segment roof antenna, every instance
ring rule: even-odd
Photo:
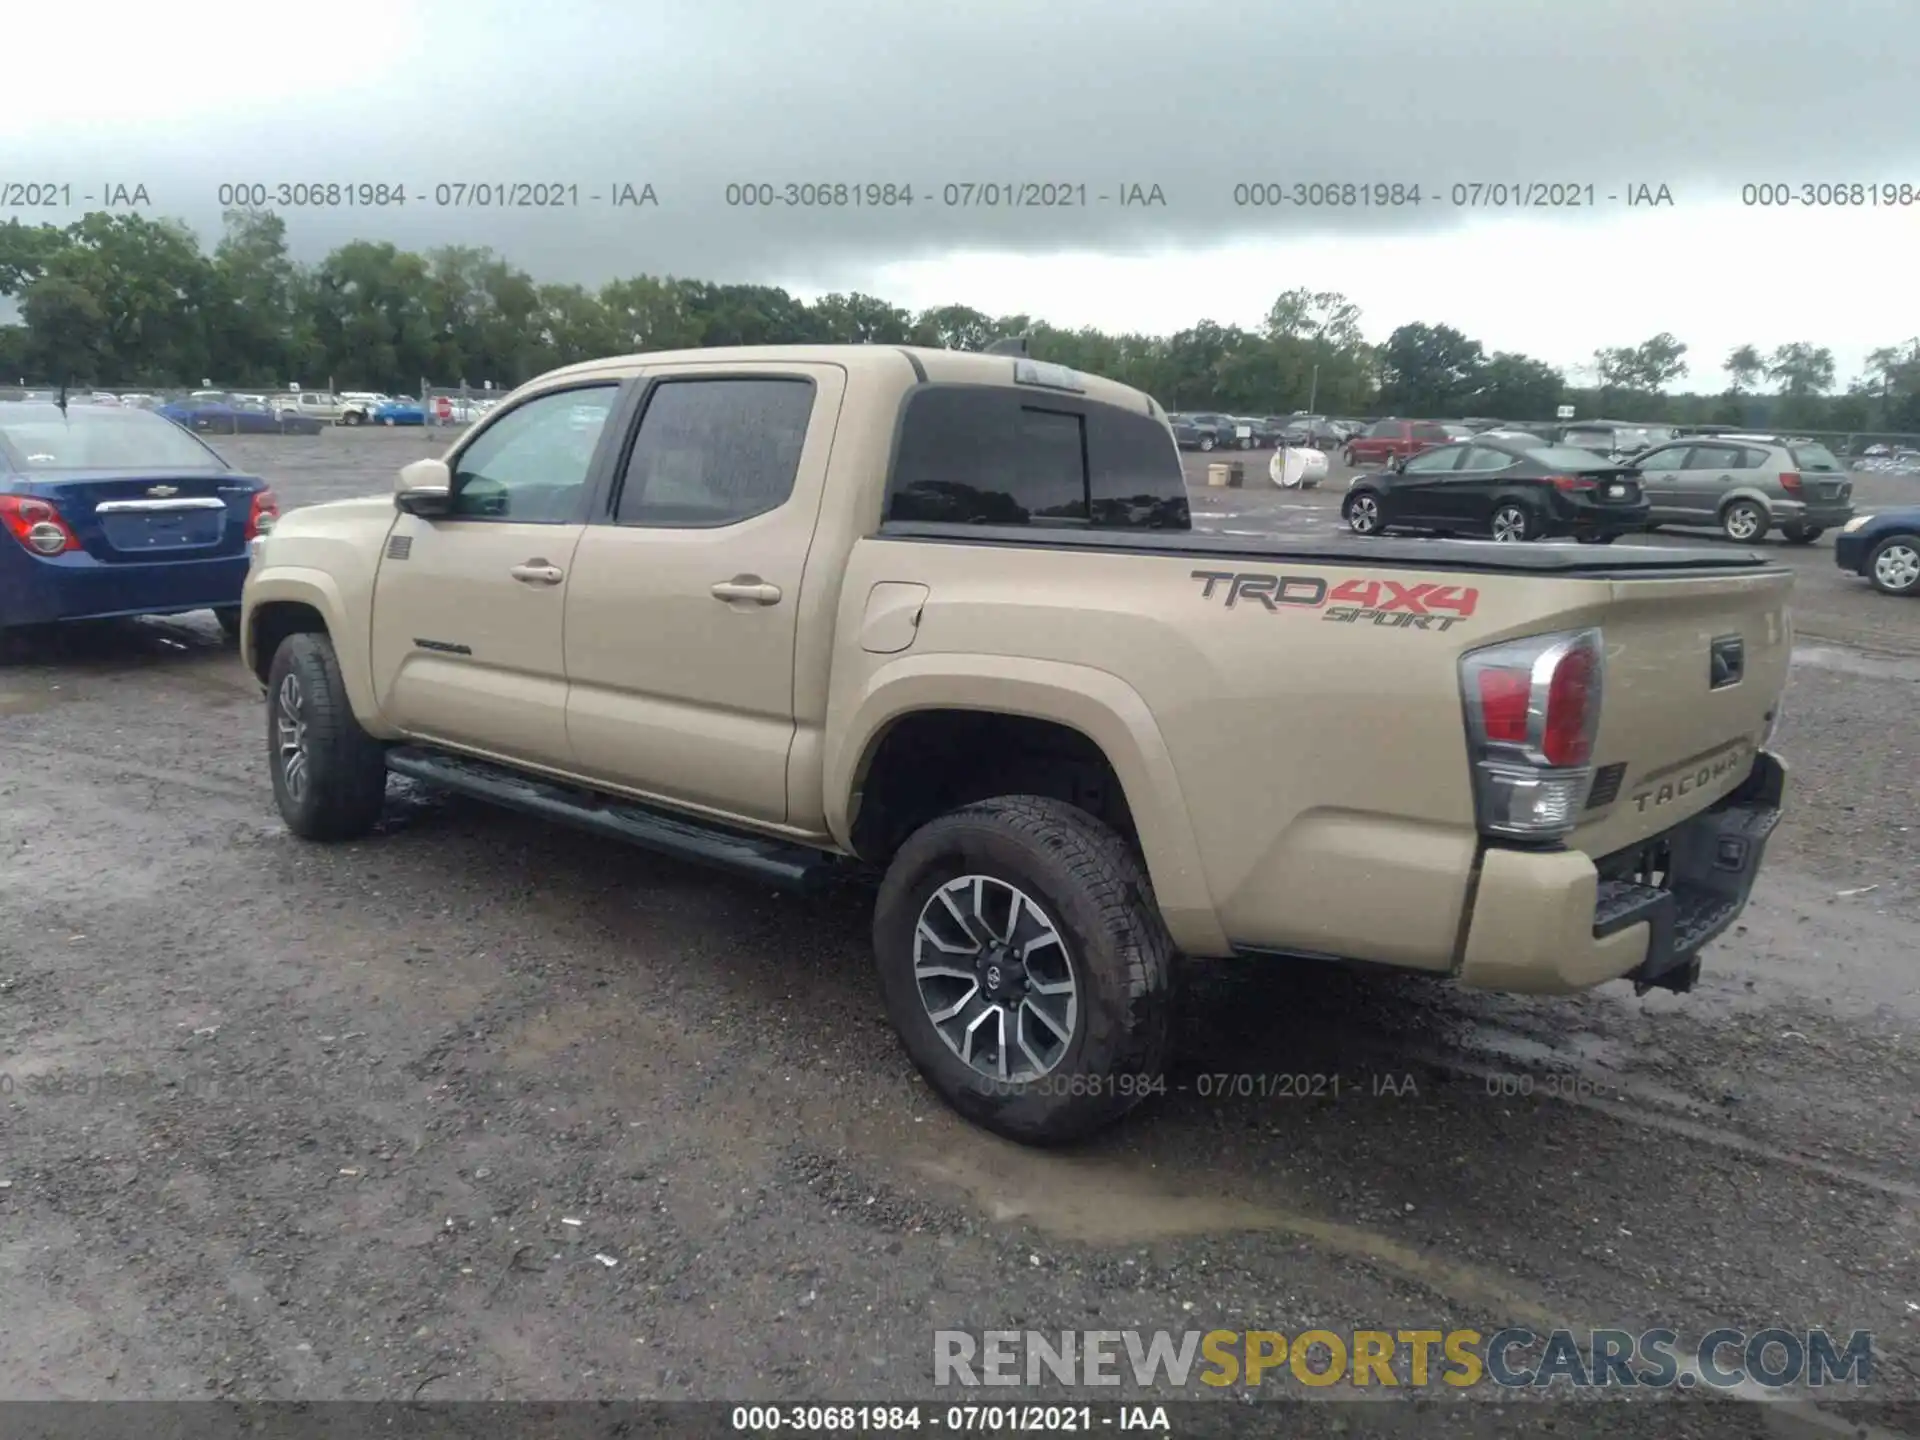
[[[993,355],[1004,355],[1025,356],[1029,355],[1028,336],[1023,335],[999,339],[991,343],[983,353]]]

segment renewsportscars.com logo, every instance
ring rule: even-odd
[[[1873,1338],[1869,1331],[1852,1331],[1842,1341],[1823,1329],[1715,1329],[1688,1343],[1673,1329],[1538,1330],[1515,1326],[1489,1334],[1465,1329],[1259,1331],[936,1331],[933,1338],[936,1386],[1189,1387],[1253,1387],[1294,1383],[1317,1388],[1469,1387],[1608,1389],[1708,1389],[1868,1386],[1872,1378]]]

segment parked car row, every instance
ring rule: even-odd
[[[1217,449],[1271,449],[1284,445],[1336,450],[1361,428],[1360,423],[1307,414],[1255,416],[1231,416],[1215,412],[1181,412],[1168,415],[1178,445],[1183,449],[1210,451]]]
[[[1432,422],[1402,422],[1409,433],[1392,441],[1421,447],[1391,459],[1384,470],[1355,478],[1343,503],[1342,516],[1355,533],[1372,536],[1396,529],[1487,536],[1502,542],[1564,537],[1607,544],[1624,534],[1653,531],[1664,525],[1716,527],[1735,542],[1755,543],[1774,530],[1791,544],[1807,544],[1852,518],[1851,483],[1841,462],[1822,444],[1771,435],[1721,434],[1708,439],[1673,439],[1631,455],[1586,448],[1519,430],[1489,430],[1465,439],[1436,440],[1422,430]]]

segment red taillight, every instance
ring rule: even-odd
[[[49,557],[83,548],[52,502],[29,496],[0,495],[0,522],[19,544],[35,554]]]
[[[1781,487],[1788,492],[1797,493],[1802,489],[1802,478],[1800,474],[1795,472],[1783,472],[1778,476]]]
[[[277,499],[271,489],[262,489],[253,496],[245,533],[248,541],[270,532],[279,515]]]
[[[1595,647],[1580,644],[1560,654],[1548,684],[1542,751],[1549,763],[1559,768],[1586,765],[1591,758],[1593,736],[1590,721],[1597,688],[1598,656]]]
[[[1602,696],[1603,637],[1599,629],[1516,639],[1465,653],[1460,660],[1478,825],[1485,834],[1537,840],[1559,839],[1576,829],[1588,788]]]
[[[1481,723],[1484,739],[1490,742],[1519,745],[1527,742],[1532,681],[1531,669],[1487,668],[1479,671],[1477,676]]]
[[[1565,475],[1549,477],[1555,488],[1564,492],[1585,491],[1596,489],[1598,481],[1588,477]]]

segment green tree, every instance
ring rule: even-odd
[[[1565,380],[1559,371],[1545,363],[1515,352],[1495,352],[1479,370],[1479,391],[1472,399],[1473,410],[1489,416],[1517,420],[1544,420],[1553,418],[1565,390]]]
[[[1433,417],[1463,413],[1479,390],[1485,359],[1481,344],[1449,326],[1414,323],[1400,326],[1389,337],[1382,351],[1383,375],[1380,405],[1393,412]]]
[[[1730,351],[1722,367],[1731,379],[1730,393],[1737,395],[1750,391],[1766,373],[1766,363],[1753,345],[1743,344]]]
[[[113,352],[109,323],[100,298],[80,282],[58,275],[48,275],[28,283],[21,295],[20,307],[30,339],[25,359],[35,374],[57,383],[95,383],[108,372]]]

